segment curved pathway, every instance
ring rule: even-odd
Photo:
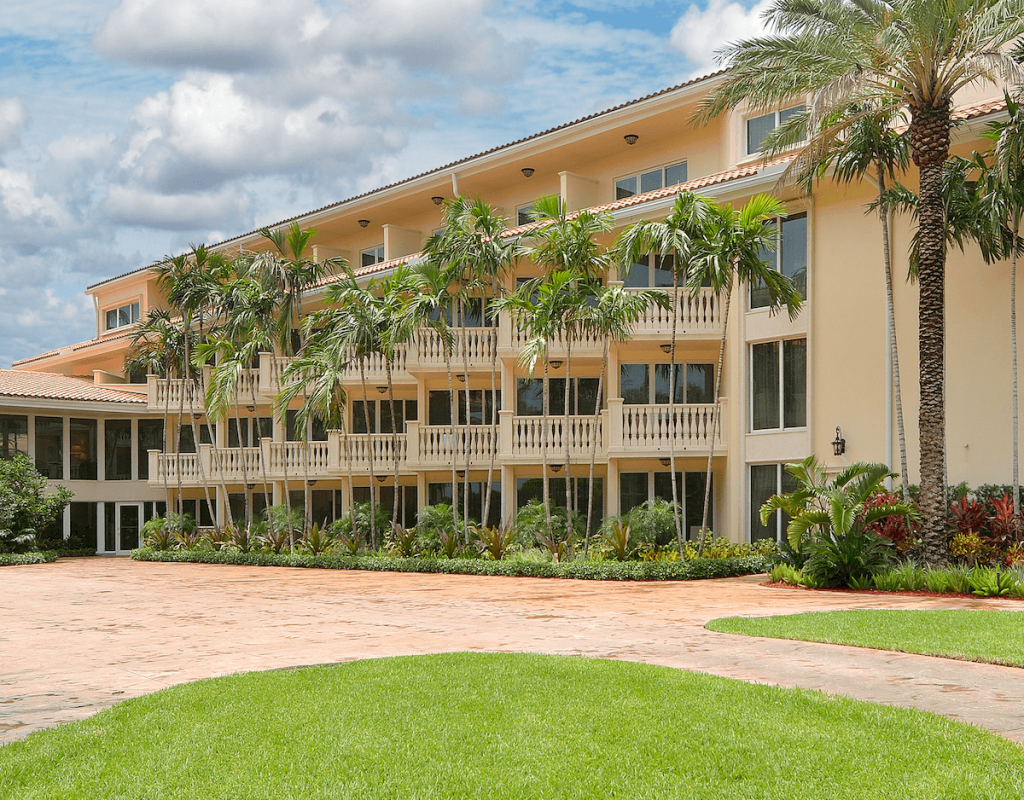
[[[668,583],[622,583],[150,563],[96,558],[0,569],[0,743],[17,740],[36,730],[87,717],[122,700],[183,682],[240,672],[386,656],[453,651],[524,651],[640,661],[762,683],[821,690],[885,704],[917,708],[943,714],[1024,742],[1024,670],[843,646],[752,638],[706,631],[702,625],[715,617],[854,608],[1006,608],[1024,611],[1022,602],[805,591],[763,586],[763,577]]]

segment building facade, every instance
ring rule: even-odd
[[[437,337],[423,330],[396,354],[393,379],[398,410],[392,422],[383,363],[366,364],[369,393],[364,402],[360,371],[353,365],[347,390],[347,431],[310,430],[303,443],[291,415],[274,415],[285,357],[268,351],[242,376],[234,418],[215,424],[206,418],[202,399],[180,380],[126,375],[123,363],[135,324],[151,310],[167,306],[153,272],[144,268],[88,287],[97,309],[96,338],[17,362],[0,376],[0,443],[3,456],[24,451],[48,477],[77,493],[64,519],[64,534],[95,535],[100,553],[123,554],[137,545],[139,526],[181,491],[194,518],[209,524],[208,493],[220,521],[289,497],[296,504],[309,503],[313,520],[332,519],[346,510],[350,473],[357,501],[373,496],[389,506],[393,499],[392,473],[397,460],[402,522],[412,525],[418,507],[452,499],[452,459],[469,473],[470,507],[478,515],[493,453],[493,508],[506,520],[542,490],[540,390],[519,362],[523,334],[506,314],[490,325],[481,305],[456,332],[460,409],[468,390],[471,410],[451,439],[448,377]],[[713,446],[712,529],[736,541],[781,535],[781,521],[763,527],[756,513],[764,499],[787,486],[782,465],[815,452],[834,469],[861,459],[899,465],[887,332],[879,220],[864,211],[876,191],[871,184],[836,186],[826,179],[808,195],[791,188],[780,191],[787,213],[778,220],[774,266],[792,279],[806,299],[799,316],[771,313],[756,286],[733,289],[721,389],[721,422],[713,435],[710,421],[725,302],[708,288],[692,298],[682,293],[669,311],[651,306],[626,343],[612,343],[603,401],[596,396],[603,343],[588,339],[573,344],[570,415],[549,419],[549,487],[557,502],[572,491],[577,509],[586,507],[590,455],[597,444],[596,505],[604,515],[616,515],[654,497],[672,498],[669,449],[675,449],[677,491],[688,535],[699,529],[708,456]],[[558,195],[569,211],[590,209],[610,212],[616,225],[605,244],[633,222],[665,218],[681,190],[739,205],[758,193],[775,191],[788,159],[764,164],[758,144],[790,109],[731,113],[702,128],[691,123],[698,102],[722,77],[713,74],[295,218],[301,228],[315,228],[314,259],[345,257],[367,281],[419,256],[425,239],[442,225],[437,198],[481,197],[511,221],[510,236],[529,236],[531,203],[540,195]],[[947,470],[951,482],[1006,482],[1010,472],[1009,266],[984,264],[977,251],[950,252],[947,270]],[[897,279],[895,298],[911,476],[917,471],[917,288]],[[1004,111],[999,87],[981,87],[960,98],[954,152],[983,149],[979,133]],[[605,278],[631,289],[672,286],[654,256],[620,276],[614,267]],[[565,345],[556,340],[547,355],[553,414],[564,415]],[[897,218],[892,231],[895,273],[902,275],[911,222]],[[255,231],[213,247],[226,254],[267,249],[268,242]],[[668,348],[675,313],[677,378],[670,380]],[[306,293],[304,311],[323,307],[325,286]],[[505,287],[540,270],[525,258]],[[831,442],[841,434],[846,453],[834,457]],[[461,441],[468,441],[469,464],[461,464]],[[499,370],[492,390],[491,365],[496,354]],[[490,425],[492,405],[497,403],[499,424]],[[674,415],[665,413],[674,390]]]

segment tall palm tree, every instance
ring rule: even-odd
[[[669,448],[672,502],[679,551],[682,556],[683,538],[676,474],[675,437],[677,422],[675,410],[676,398],[676,345],[678,320],[683,299],[680,292],[680,280],[686,281],[691,249],[705,234],[708,204],[704,198],[690,193],[679,193],[670,215],[664,221],[642,221],[626,229],[616,244],[616,255],[622,270],[627,275],[630,266],[652,253],[661,260],[662,268],[667,262],[671,265],[673,280],[671,303],[672,320],[670,342],[669,393]]]
[[[778,33],[728,45],[719,55],[731,67],[722,84],[702,104],[697,120],[706,121],[744,102],[754,108],[772,109],[781,103],[807,101],[809,128],[819,140],[834,134],[818,124],[853,103],[865,103],[865,117],[894,103],[907,111],[910,152],[920,176],[919,232],[921,244],[919,288],[920,405],[919,418],[922,528],[923,548],[928,561],[939,563],[945,561],[945,514],[944,289],[945,252],[942,165],[948,159],[954,94],[962,88],[979,81],[1020,83],[1024,70],[1005,49],[1024,33],[1024,0],[775,0],[763,17]]]
[[[779,188],[790,181],[796,181],[810,192],[815,181],[829,175],[836,183],[848,185],[867,176],[875,183],[878,198],[868,207],[877,210],[881,225],[888,340],[900,455],[900,477],[904,497],[909,496],[909,478],[896,327],[895,326],[890,235],[893,211],[885,202],[888,189],[909,166],[910,158],[908,136],[900,128],[905,121],[901,107],[890,99],[887,106],[853,104],[820,124],[821,129],[829,133],[802,152],[792,163],[779,183]],[[807,112],[793,115],[788,122],[766,137],[764,153],[777,155],[806,139]]]
[[[622,286],[600,286],[594,289],[594,302],[585,304],[582,324],[590,334],[602,340],[602,362],[599,374],[594,415],[594,435],[592,439],[588,479],[588,496],[584,551],[588,555],[593,516],[595,469],[598,440],[597,431],[600,419],[610,345],[611,341],[624,342],[630,338],[633,327],[650,307],[657,305],[663,308],[669,307],[668,299],[662,291],[646,291],[636,292],[624,290]],[[601,433],[607,437],[607,430]]]
[[[1012,238],[1008,253],[1010,261],[1010,302],[1012,381],[1012,475],[1014,508],[1017,514],[1021,514],[1019,468],[1018,361],[1017,354],[1016,305],[1016,266],[1022,220],[1024,216],[1024,108],[1006,92],[1007,119],[993,121],[982,135],[993,143],[994,165],[984,171],[981,182],[984,205],[991,220],[1000,227],[1008,228]]]
[[[753,198],[740,210],[708,200],[708,215],[704,238],[696,242],[691,255],[687,289],[693,294],[706,284],[720,297],[724,297],[721,338],[714,385],[714,404],[712,415],[701,530],[698,552],[702,553],[709,515],[714,446],[719,424],[721,383],[732,291],[735,285],[743,283],[762,286],[768,297],[768,308],[774,311],[785,305],[792,320],[799,312],[803,299],[791,280],[761,258],[763,252],[774,250],[778,219],[785,211],[784,206],[771,195],[762,194]]]

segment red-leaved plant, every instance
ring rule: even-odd
[[[965,534],[972,532],[979,535],[988,528],[989,511],[984,503],[976,501],[969,501],[965,496],[950,505],[950,512],[954,529],[954,533]]]
[[[866,530],[870,530],[891,541],[897,553],[903,555],[914,549],[918,538],[917,524],[900,515],[892,515],[880,519],[866,526]],[[870,497],[865,503],[866,509],[885,505],[890,505],[902,501],[902,495],[885,492],[878,492]]]
[[[1005,547],[1018,540],[1021,524],[1020,517],[1014,513],[1013,503],[1009,494],[1005,494],[1002,499],[992,498],[990,502],[993,512],[989,520],[989,534],[988,539],[990,543],[1001,547]]]

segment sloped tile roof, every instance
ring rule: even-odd
[[[144,405],[148,402],[146,397],[137,393],[122,391],[105,386],[99,386],[88,380],[51,373],[0,369],[0,396],[80,401],[96,401],[140,404]]]
[[[13,362],[13,366],[17,366],[52,357],[107,343],[107,342],[118,341],[132,336],[134,332],[134,327],[116,334],[111,334],[63,347]]]

